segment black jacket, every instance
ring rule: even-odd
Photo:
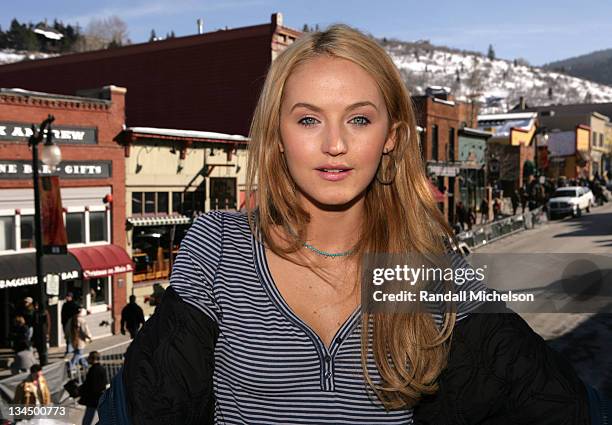
[[[79,403],[89,407],[96,407],[102,394],[105,390],[108,382],[107,380],[105,368],[99,363],[92,364],[87,373],[84,383],[80,386],[78,391],[80,396]]]
[[[140,325],[145,323],[144,314],[142,308],[135,303],[130,302],[122,309],[121,316],[121,329],[137,329]]]
[[[417,425],[473,424],[494,425],[517,424],[584,425],[601,422],[598,405],[589,414],[589,400],[586,387],[565,359],[546,345],[545,341],[532,330],[520,316],[510,310],[505,313],[490,313],[491,304],[484,304],[481,308],[456,324],[453,335],[448,366],[439,378],[440,390],[434,395],[426,397],[414,408],[414,420]],[[100,425],[115,424],[194,425],[213,423],[214,403],[212,384],[214,346],[218,335],[217,325],[194,307],[182,301],[173,289],[169,288],[160,307],[137,336],[127,352],[122,375],[100,406]]]

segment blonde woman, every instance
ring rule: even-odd
[[[163,303],[129,347],[124,367],[100,408],[101,423],[156,424],[352,424],[559,423],[588,424],[586,390],[569,365],[551,351],[516,314],[472,314],[484,308],[476,304],[459,303],[450,312],[373,314],[360,306],[362,261],[366,253],[445,253],[452,232],[438,210],[423,169],[409,94],[389,56],[374,41],[348,26],[334,25],[325,31],[306,34],[273,61],[252,120],[248,178],[251,191],[257,181],[257,208],[244,213],[210,212],[198,218],[183,241]],[[479,281],[467,281],[464,288],[487,290]],[[461,257],[451,256],[452,267],[465,266]]]

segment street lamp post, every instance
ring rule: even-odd
[[[46,307],[47,303],[46,290],[46,286],[43,279],[44,275],[42,261],[43,252],[42,243],[41,210],[39,184],[39,163],[38,146],[45,136],[45,130],[47,130],[46,139],[41,155],[42,163],[54,170],[61,160],[61,153],[58,146],[53,144],[52,137],[51,124],[54,120],[54,116],[50,115],[41,124],[37,133],[35,126],[32,124],[32,134],[29,139],[28,144],[32,149],[32,167],[35,214],[34,221],[36,256],[35,254],[37,281],[39,289],[39,308],[37,313],[38,317],[36,322],[38,334],[42,341],[39,348],[39,361],[42,367],[48,363],[48,355],[45,335],[46,335],[45,323],[48,327],[50,325],[46,321]]]

